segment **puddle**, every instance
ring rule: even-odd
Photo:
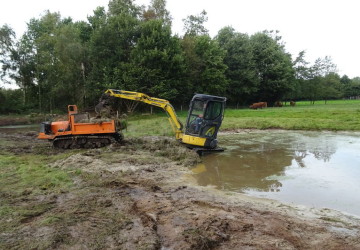
[[[222,147],[226,148],[225,152],[203,156],[203,162],[194,168],[193,171],[199,185],[205,186],[212,185],[222,190],[227,190],[244,193],[248,195],[273,199],[318,208],[329,208],[360,216],[360,132],[320,132],[274,131],[260,131],[220,136],[219,140]]]

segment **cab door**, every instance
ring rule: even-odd
[[[201,133],[203,126],[204,110],[205,112],[207,102],[204,100],[198,99],[194,99],[191,103],[186,125],[186,134],[197,136],[199,136]]]
[[[217,136],[218,131],[220,127],[224,116],[223,117],[224,111],[224,102],[212,101],[213,100],[209,101],[208,101],[205,109],[204,116],[204,121],[202,125],[201,129],[199,133],[201,137],[203,137],[215,139]]]
[[[196,96],[193,99],[190,106],[190,109],[186,125],[186,134],[204,138],[215,139],[222,122],[223,118],[225,102],[226,98],[218,99],[219,97],[210,96],[206,95],[201,95],[201,98],[195,98]]]

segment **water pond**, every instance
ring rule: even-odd
[[[329,208],[360,216],[360,132],[318,132],[274,131],[254,131],[228,135],[223,135],[219,137],[220,144],[226,148],[224,152],[203,156],[203,162],[194,168],[193,172],[198,184],[203,186],[212,185],[219,189],[243,193],[251,196],[268,198],[286,202],[320,208]]]

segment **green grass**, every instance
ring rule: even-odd
[[[271,129],[302,130],[307,130],[360,131],[360,100],[330,100],[325,105],[325,101],[317,101],[313,106],[309,101],[297,102],[295,108],[288,105],[280,108],[271,107],[264,109],[253,110],[249,109],[226,109],[225,116],[221,129],[222,130],[249,129]],[[143,116],[138,115],[129,118],[127,131],[124,131],[125,136],[134,136],[157,135],[173,136],[173,132],[165,114],[166,113]],[[177,112],[178,116],[184,124],[186,120],[187,112]]]
[[[31,190],[32,193],[40,193],[46,190],[60,191],[63,188],[67,188],[72,182],[67,173],[59,169],[48,167],[47,163],[54,160],[60,156],[51,157],[47,156],[26,154],[28,155],[1,155],[0,160],[0,190],[3,192],[7,192],[15,196],[24,192]]]
[[[48,211],[53,208],[53,203],[48,201],[39,202],[37,197],[55,194],[67,191],[72,187],[73,183],[69,173],[59,169],[49,167],[47,163],[52,162],[61,156],[51,156],[26,154],[22,155],[0,154],[0,224],[1,232],[10,232],[26,221],[31,219]]]
[[[242,129],[246,128],[263,129],[279,128],[280,129],[307,130],[331,130],[335,131],[340,130],[360,130],[360,100],[337,100],[335,101],[328,101],[327,104],[319,101],[313,105],[308,102],[298,102],[295,107],[287,106],[276,108],[271,107],[269,108],[256,110],[246,109],[237,110],[233,109],[226,110],[225,117],[222,129]]]
[[[143,115],[145,116],[140,115],[130,116],[128,122],[128,128],[124,131],[123,131],[126,137],[137,137],[153,135],[160,136],[173,136],[174,134],[171,127],[170,123],[165,112],[158,113],[151,115]],[[180,120],[185,124],[187,112],[179,112],[177,114]]]

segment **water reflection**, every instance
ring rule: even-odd
[[[213,185],[220,189],[246,193],[252,195],[277,199],[314,206],[318,205],[341,209],[348,204],[351,211],[360,215],[360,198],[353,198],[360,190],[360,185],[358,181],[360,177],[360,133],[306,132],[268,131],[259,132],[243,133],[236,135],[227,135],[220,138],[222,146],[225,146],[227,150],[223,153],[217,154],[211,154],[203,157],[203,162],[194,168],[193,171],[199,185]]]
[[[317,159],[325,162],[329,162],[332,156],[336,151],[336,145],[332,142],[331,138],[323,138],[320,144],[318,137],[310,133],[311,137],[289,132],[285,136],[284,132],[260,132],[261,137],[257,133],[238,135],[234,135],[226,137],[221,142],[227,146],[227,151],[222,154],[214,154],[208,155],[203,158],[203,163],[199,164],[193,171],[199,174],[196,177],[200,185],[216,185],[218,188],[239,191],[245,188],[266,191],[279,191],[282,185],[280,181],[267,177],[274,176],[285,176],[284,172],[287,167],[292,166],[294,160],[300,168],[306,168],[305,158],[312,154]]]
[[[293,158],[290,150],[286,148],[276,148],[269,144],[262,143],[257,145],[244,145],[237,149],[232,151],[232,154],[212,154],[204,157],[202,165],[196,167],[205,170],[197,175],[198,183],[201,185],[215,185],[221,189],[238,190],[244,187],[249,188],[253,188],[263,190],[275,190],[282,186],[279,181],[266,179],[266,177],[273,175],[283,175],[285,167],[291,165]]]

